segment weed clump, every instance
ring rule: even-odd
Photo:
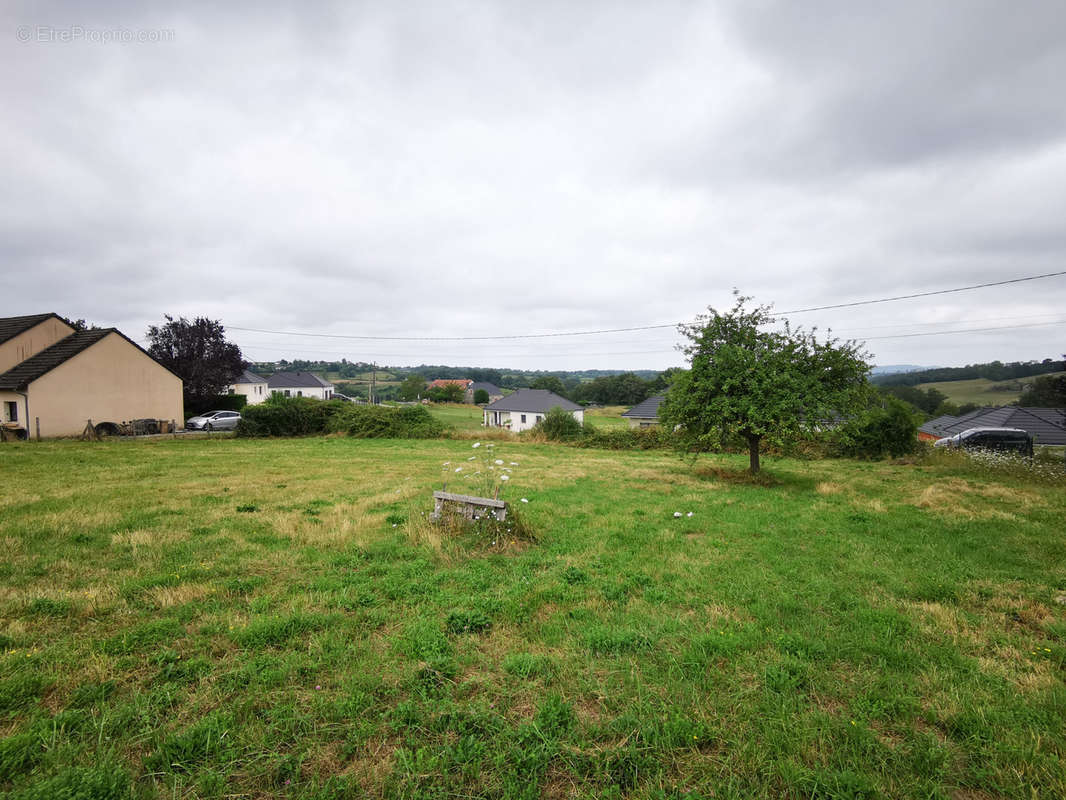
[[[239,645],[248,649],[258,649],[283,646],[296,637],[325,628],[328,619],[322,615],[295,614],[288,617],[268,617],[252,622],[242,630],[233,633],[232,638]]]
[[[555,672],[555,665],[549,657],[525,653],[512,653],[505,657],[502,664],[504,671],[513,676],[524,679],[528,679],[537,677],[544,678],[551,678]]]
[[[216,712],[205,717],[185,730],[166,737],[152,753],[145,759],[145,767],[150,770],[164,772],[192,772],[196,766],[227,751],[231,745],[230,730],[234,723],[228,715]]]
[[[10,800],[115,800],[128,800],[131,791],[129,775],[124,769],[109,765],[97,765],[92,767],[70,767],[49,778],[6,796]]]
[[[459,609],[450,611],[446,619],[445,626],[449,633],[455,634],[474,633],[482,633],[491,628],[492,622],[483,612]]]

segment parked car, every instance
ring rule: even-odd
[[[934,443],[934,447],[969,449],[983,449],[1018,453],[1029,458],[1033,456],[1033,436],[1022,429],[982,427],[966,430],[954,436],[941,439]]]
[[[234,430],[241,419],[241,415],[234,411],[212,411],[186,420],[185,426],[187,430],[203,430],[207,431],[218,430]]]

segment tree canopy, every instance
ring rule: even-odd
[[[423,376],[417,373],[412,373],[406,377],[400,385],[398,391],[398,395],[401,400],[408,401],[412,401],[418,399],[425,390],[426,382]]]
[[[693,323],[678,327],[690,343],[682,348],[690,363],[690,370],[677,376],[659,413],[664,427],[675,429],[679,445],[691,453],[719,449],[728,438],[739,435],[748,445],[751,472],[759,470],[759,450],[762,439],[780,440],[799,431],[805,425],[812,427],[862,409],[867,391],[868,357],[856,343],[828,338],[821,342],[814,333],[792,328],[786,321],[778,331],[768,327],[777,322],[768,306],[746,307],[752,298],[737,295],[732,309],[722,313],[712,308]]]
[[[148,353],[181,378],[183,382],[184,398],[187,407],[198,408],[212,398],[226,393],[228,387],[246,366],[238,346],[226,340],[224,326],[218,321],[199,316],[191,322],[183,317],[176,320],[165,314],[166,323],[160,326],[150,326],[146,334],[150,342]]]
[[[1017,404],[1024,407],[1066,407],[1066,373],[1039,377],[1026,386]]]

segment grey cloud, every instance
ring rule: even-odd
[[[119,2],[82,5],[55,2],[7,6],[0,17],[6,31],[23,24],[173,29],[174,41],[152,45],[7,43],[0,51],[1,178],[15,200],[0,207],[0,256],[13,272],[38,276],[17,298],[0,299],[0,315],[50,310],[141,331],[165,313],[216,316],[231,326],[320,332],[439,336],[609,328],[687,319],[709,304],[727,305],[733,286],[784,309],[1045,271],[1066,254],[1059,230],[1066,203],[1063,12],[1054,4],[1036,4],[1024,14],[997,4],[888,5],[857,15],[851,5],[771,4],[456,3],[190,4],[181,7]],[[291,341],[294,354],[404,353],[404,360],[543,366],[665,366],[679,361],[668,332],[534,343],[366,343],[241,334],[242,345],[278,356]],[[1010,308],[978,294],[936,312],[949,315],[1036,314],[1061,307],[1065,282],[1051,282],[1034,294],[1005,294]],[[853,328],[925,320],[933,306],[916,305],[812,316],[811,323]],[[999,335],[989,357],[1044,356],[1025,332]],[[918,361],[912,342],[877,344],[880,360]],[[944,342],[928,360],[975,358]]]

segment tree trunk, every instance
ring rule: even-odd
[[[758,473],[760,468],[759,455],[759,446],[761,437],[753,434],[746,434],[749,448],[750,471],[753,475]]]

